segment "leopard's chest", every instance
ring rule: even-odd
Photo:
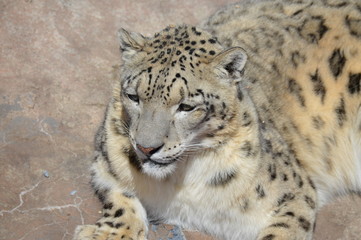
[[[156,181],[148,180],[146,185],[140,185],[137,189],[138,195],[146,208],[150,216],[154,217],[169,224],[179,225],[187,229],[196,229],[208,233],[221,239],[255,239],[260,231],[266,224],[268,220],[267,214],[268,204],[253,201],[249,198],[245,202],[242,197],[247,195],[242,182],[235,180],[233,183],[226,186],[209,186],[209,179],[212,175],[212,169],[201,165],[212,159],[193,159],[193,163],[191,167],[185,163],[177,168],[179,172],[187,169],[187,174],[180,174],[167,181]]]
[[[267,218],[261,218],[257,216],[265,215],[254,209],[247,212],[243,212],[242,206],[237,206],[237,204],[232,204],[230,200],[232,196],[223,194],[202,194],[207,195],[204,199],[199,197],[202,195],[200,192],[192,194],[185,190],[180,196],[174,199],[170,205],[170,209],[166,213],[167,223],[179,225],[187,229],[201,229],[205,232],[217,237],[220,239],[255,239],[260,231],[264,226]]]

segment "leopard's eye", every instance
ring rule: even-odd
[[[139,97],[137,95],[131,94],[127,94],[127,96],[130,100],[134,102],[139,103]]]
[[[195,106],[193,106],[186,104],[180,104],[178,108],[178,112],[179,111],[189,112],[195,109]]]

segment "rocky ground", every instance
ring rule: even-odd
[[[121,27],[148,35],[162,29],[167,25],[180,23],[197,24],[217,9],[231,0],[157,0],[109,0],[105,1],[89,0],[0,0],[0,175],[0,239],[41,240],[39,239],[70,240],[77,224],[94,223],[100,215],[100,205],[90,189],[88,169],[91,163],[93,135],[103,116],[103,112],[109,97],[115,68],[120,64],[116,31]],[[315,240],[360,239],[361,233],[361,200],[357,198],[345,198],[323,208],[319,215]],[[207,237],[195,232],[182,232],[178,227],[164,226],[152,226],[149,239],[206,239]]]

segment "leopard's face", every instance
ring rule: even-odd
[[[154,62],[154,51],[139,52],[128,62],[124,63],[121,79],[121,101],[126,113],[126,120],[130,142],[141,163],[142,169],[145,173],[158,178],[163,178],[174,171],[178,162],[186,159],[190,155],[196,154],[207,148],[214,148],[226,141],[226,133],[231,131],[228,127],[229,123],[237,112],[234,106],[239,96],[236,81],[233,81],[234,75],[240,72],[245,64],[246,57],[241,49],[233,49],[216,54],[211,60],[205,61],[191,55],[183,49],[163,47],[170,50],[164,57]]]

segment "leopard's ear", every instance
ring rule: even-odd
[[[245,66],[247,61],[247,55],[244,49],[243,49],[239,47],[234,47],[226,50],[220,53],[212,60],[212,64],[214,68],[215,73],[222,79],[237,80],[235,81],[239,80],[242,75]]]
[[[146,38],[142,35],[138,33],[133,32],[129,32],[122,28],[118,31],[118,36],[120,44],[120,48],[122,55],[122,59],[125,61],[131,60],[135,55],[143,50],[146,43]]]

